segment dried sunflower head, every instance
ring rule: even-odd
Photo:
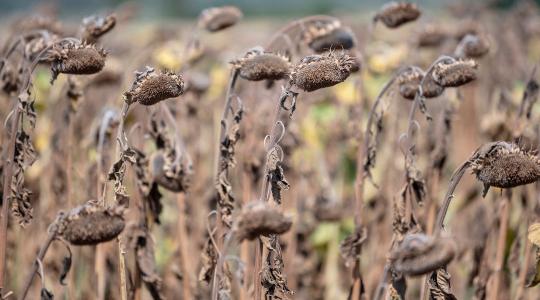
[[[92,45],[80,44],[75,44],[70,42],[60,45],[54,45],[53,47],[48,55],[52,61],[51,66],[52,75],[51,84],[55,80],[60,73],[82,75],[94,74],[102,70],[105,64],[106,53],[103,49],[99,49]]]
[[[310,92],[315,90],[332,86],[342,82],[349,76],[354,68],[357,68],[357,61],[352,58],[347,54],[334,52],[329,52],[328,54],[320,55],[311,55],[303,58],[294,68],[292,75],[293,83],[299,88],[305,91]]]
[[[469,83],[477,78],[477,72],[478,64],[473,60],[467,60],[443,61],[438,63],[434,68],[432,75],[434,80],[443,87],[458,87],[465,84]]]
[[[442,44],[448,37],[448,33],[440,26],[432,24],[428,24],[422,28],[422,29],[418,34],[417,39],[417,43],[419,47],[436,47]]]
[[[408,22],[414,21],[419,17],[421,13],[417,6],[413,3],[403,2],[391,2],[384,5],[381,9],[375,16],[373,20],[374,22],[381,21],[389,28],[396,28]]]
[[[418,233],[413,233],[405,236],[402,242],[390,255],[394,269],[399,272],[409,276],[416,276],[426,274],[445,266],[454,258],[456,251],[455,243],[450,238],[437,237],[437,238]]]
[[[406,99],[410,100],[414,99],[419,88],[421,80],[424,76],[423,72],[417,68],[412,68],[400,74],[397,80],[399,87],[399,91],[400,95]]]
[[[475,152],[470,160],[472,172],[476,175],[477,179],[483,183],[484,187],[483,195],[484,197],[491,186],[502,188],[510,188],[535,182],[540,178],[540,160],[537,156],[523,150],[516,144],[500,141],[486,144],[481,147]]]
[[[82,40],[88,43],[94,43],[102,36],[108,32],[113,29],[116,23],[116,16],[112,14],[105,16],[94,15],[83,19],[81,31]]]
[[[290,228],[292,224],[292,220],[281,212],[265,203],[261,202],[253,202],[246,205],[243,209],[238,219],[237,238],[241,241],[245,239],[253,240],[254,239],[261,235],[280,234],[287,232]]]
[[[199,26],[205,29],[210,32],[216,32],[234,25],[242,18],[243,14],[237,7],[233,6],[225,6],[221,7],[214,7],[203,10],[200,15],[198,22]]]
[[[261,48],[257,47],[247,52],[243,58],[231,62],[235,68],[239,69],[239,76],[249,81],[272,80],[278,80],[289,77],[291,65],[288,59],[282,55],[264,52]]]
[[[31,36],[26,39],[24,50],[24,54],[27,59],[33,62],[41,52],[48,47],[52,46],[56,41],[60,40],[59,36],[55,34],[50,34],[46,32],[37,36]],[[40,61],[47,61],[51,62],[52,58],[48,57]]]
[[[317,53],[321,53],[330,50],[347,50],[352,48],[356,44],[354,35],[350,29],[342,26],[340,22],[336,20],[333,22],[315,22],[311,24],[302,32],[302,39],[311,49]]]
[[[153,68],[147,66],[145,71],[135,73],[136,78],[130,90],[124,93],[124,100],[130,104],[135,102],[147,106],[155,104],[166,99],[180,96],[184,91],[184,82],[182,76],[169,72],[155,72]]]
[[[475,58],[479,58],[483,56],[489,52],[489,45],[488,40],[484,37],[475,35],[467,34],[460,42],[457,47],[455,52],[458,57]]]
[[[427,76],[424,80],[422,87],[422,95],[427,98],[432,98],[440,96],[444,91],[444,87],[440,85],[434,80],[433,76]]]
[[[25,17],[15,22],[12,27],[14,31],[21,32],[21,33],[34,31],[45,30],[51,33],[62,35],[63,31],[62,24],[58,21],[50,17],[39,15],[34,15],[29,17]]]
[[[105,208],[90,204],[86,204],[72,210],[66,217],[60,232],[62,237],[74,245],[94,245],[112,240],[122,232],[125,226],[125,222],[123,217],[124,209],[123,205],[110,208]]]

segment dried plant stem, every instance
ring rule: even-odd
[[[277,104],[276,112],[272,121],[271,128],[269,132],[270,141],[266,147],[265,165],[264,169],[265,174],[262,180],[262,186],[260,196],[258,201],[267,202],[270,195],[270,178],[266,175],[268,158],[272,150],[283,136],[282,134],[278,139],[274,139],[272,135],[280,122],[280,115],[283,109],[283,104],[289,96],[296,98],[297,94],[290,91],[291,86],[290,82],[287,87],[283,88]],[[260,283],[260,274],[262,266],[262,254],[263,247],[260,239],[256,239],[255,256],[255,264],[253,272],[254,296],[254,300],[260,300],[262,295],[262,286]],[[282,122],[283,130],[286,130]]]
[[[503,275],[504,256],[506,248],[506,241],[508,229],[509,221],[509,213],[511,201],[511,192],[507,191],[501,200],[500,206],[499,217],[499,230],[497,244],[496,256],[495,260],[494,273],[493,291],[491,294],[490,300],[495,300],[500,299],[499,291]]]
[[[470,163],[467,159],[467,161],[461,164],[454,172],[450,180],[448,189],[441,207],[439,210],[436,221],[434,231],[434,235],[439,235],[444,225],[444,220],[447,212],[449,208],[450,203],[453,198],[453,194],[457,186],[465,172],[470,165]]]
[[[16,138],[22,113],[22,112],[17,102],[15,109],[14,118],[11,125],[11,132],[8,147],[8,152],[4,164],[3,193],[2,206],[0,214],[0,297],[3,297],[5,278],[4,278],[6,271],[6,256],[7,236],[9,213],[9,196],[11,193],[11,187],[13,172],[13,163],[14,159]]]
[[[48,236],[45,242],[41,247],[37,255],[37,256],[32,265],[31,270],[23,284],[23,289],[20,295],[19,300],[25,300],[28,293],[34,277],[37,271],[39,266],[37,261],[43,261],[46,253],[52,243],[56,238],[56,231],[53,230],[48,233]]]
[[[120,290],[121,288],[121,298],[122,300],[126,300],[128,299],[127,292],[127,282],[126,273],[125,256],[125,252],[124,247],[122,241],[120,237],[117,237],[118,248],[119,262],[120,281],[121,285]]]
[[[244,205],[248,203],[251,199],[252,195],[252,186],[251,182],[252,180],[250,175],[247,170],[243,170],[242,174],[243,194],[242,201]],[[252,269],[253,271],[253,266],[252,259],[250,259],[250,245],[248,241],[244,241],[241,243],[240,256],[241,260],[247,263],[248,267],[246,274],[249,274]],[[249,300],[249,284],[243,284],[245,285],[240,291],[240,300]],[[249,283],[250,282],[249,278],[244,278],[244,283]]]
[[[187,232],[186,225],[187,218],[185,212],[185,205],[186,197],[185,193],[181,192],[177,196],[177,209],[179,214],[177,222],[178,238],[179,245],[180,249],[179,253],[181,262],[180,261],[181,270],[183,275],[182,286],[183,299],[192,299],[193,297],[191,286],[193,270],[190,259],[189,259],[188,255],[190,252],[188,248],[188,236]]]
[[[516,292],[515,297],[514,299],[518,300],[522,299],[525,285],[526,283],[526,277],[529,270],[528,269],[529,264],[528,263],[530,259],[532,251],[532,244],[525,234],[524,240],[525,238],[525,252],[522,264],[520,268],[520,272],[518,278],[518,284]],[[525,228],[527,229],[529,226],[530,222],[528,221]]]

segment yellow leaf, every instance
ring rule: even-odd
[[[532,243],[539,247],[540,247],[540,223],[535,223],[531,225],[530,225],[528,229],[528,238],[530,241]]]

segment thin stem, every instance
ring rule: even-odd
[[[19,106],[17,102],[15,116],[12,122],[11,132],[8,147],[9,147],[7,156],[4,165],[3,191],[2,206],[0,214],[0,297],[3,297],[4,279],[6,270],[6,257],[7,235],[9,212],[8,210],[9,206],[9,201],[11,193],[11,184],[13,180],[13,163],[14,159],[16,138],[22,113],[20,106]]]
[[[193,299],[191,288],[191,276],[193,273],[192,268],[191,261],[188,257],[189,250],[188,249],[188,239],[186,225],[185,203],[186,199],[185,194],[186,193],[180,192],[177,197],[177,207],[179,214],[177,222],[178,236],[179,241],[181,266],[181,270],[184,275],[182,286],[183,299]]]
[[[461,164],[454,172],[450,180],[448,189],[441,207],[439,210],[436,221],[434,231],[434,235],[437,236],[441,231],[444,225],[444,221],[445,217],[450,205],[450,203],[453,198],[453,194],[457,186],[465,172],[470,165],[470,161],[468,160]]]
[[[219,286],[218,281],[222,276],[225,259],[227,255],[225,254],[228,252],[235,235],[236,231],[233,227],[227,234],[225,238],[222,250],[215,268],[213,279],[212,292],[212,300],[218,300],[218,296]]]
[[[34,261],[31,268],[31,272],[28,275],[23,286],[23,289],[20,296],[19,300],[25,300],[33,280],[37,270],[38,270],[38,261],[43,261],[44,258],[48,249],[52,243],[56,238],[56,231],[52,230],[49,231],[47,239],[40,249],[35,260]]]
[[[522,299],[523,294],[525,285],[526,283],[526,277],[528,272],[529,262],[531,256],[532,250],[532,246],[533,246],[529,239],[528,240],[527,235],[525,235],[525,252],[518,279],[518,285],[517,287],[515,299],[518,300]],[[526,230],[529,226],[529,222],[528,221],[526,224]]]
[[[499,218],[500,220],[496,254],[494,272],[493,292],[490,298],[491,300],[495,300],[500,299],[499,291],[502,279],[503,274],[504,256],[506,248],[506,241],[508,230],[510,203],[511,205],[511,191],[507,191],[501,200]]]

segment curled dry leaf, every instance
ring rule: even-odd
[[[299,88],[305,91],[309,92],[328,87],[333,86],[344,81],[349,76],[358,62],[345,53],[331,52],[323,55],[313,55],[305,57],[294,68],[292,75],[293,83]]]
[[[183,94],[184,90],[184,83],[182,76],[169,72],[157,72],[147,65],[146,70],[135,72],[136,78],[131,87],[130,90],[124,93],[124,100],[129,104],[136,102],[142,105],[149,106],[169,98],[174,98]]]
[[[92,45],[78,44],[71,42],[59,44],[55,44],[49,52],[48,56],[52,60],[51,67],[52,74],[51,83],[55,81],[57,77],[60,73],[78,75],[85,75],[97,73],[102,70],[105,64],[106,53],[103,49],[99,49]]]
[[[510,188],[531,183],[540,179],[540,161],[537,156],[523,150],[516,144],[499,141],[486,144],[482,146],[475,152],[470,160],[471,164],[471,170],[484,185],[483,197],[484,197],[491,186],[502,188]]]
[[[216,32],[225,29],[234,25],[242,18],[243,14],[237,7],[233,6],[224,6],[220,7],[216,7],[208,8],[202,11],[199,17],[198,22],[199,26],[205,29],[210,32]]]
[[[384,5],[380,10],[374,17],[373,22],[381,21],[389,28],[396,28],[404,24],[415,20],[419,17],[421,13],[416,4],[412,3],[404,2],[391,2]]]
[[[131,233],[129,237],[130,241],[130,245],[135,251],[137,267],[140,270],[142,279],[151,295],[153,300],[160,300],[165,299],[161,292],[162,280],[157,271],[154,252],[154,242],[146,227],[140,225],[131,229]]]
[[[475,61],[468,59],[470,60],[445,61],[439,62],[435,67],[432,74],[435,81],[440,85],[444,87],[458,87],[466,84],[476,79],[477,77],[477,70],[478,66]]]
[[[308,24],[302,34],[302,39],[311,49],[317,53],[320,53],[331,50],[348,50],[354,47],[356,43],[354,35],[350,29],[343,26],[339,20],[336,20],[331,22],[323,21],[319,21]]]
[[[434,271],[431,275],[429,279],[429,293],[430,299],[439,300],[457,300],[457,298],[452,294],[451,290],[450,281],[451,277],[449,273],[447,272],[445,268],[441,268]]]
[[[286,216],[276,208],[272,207],[265,203],[261,202],[253,202],[246,205],[238,218],[237,231],[237,237],[240,242],[245,239],[252,240],[262,235],[269,235],[274,234],[276,235],[285,233],[291,228],[292,222],[291,218]]]
[[[202,266],[199,272],[198,276],[198,280],[207,284],[208,285],[211,283],[215,269],[218,259],[218,253],[215,248],[211,238],[207,238],[201,253],[201,264]]]
[[[448,238],[439,237],[435,238],[423,234],[417,233],[415,234],[407,234],[397,248],[393,250],[390,256],[395,270],[409,276],[416,276],[426,274],[446,266],[454,257],[456,251],[456,247],[454,242]]]
[[[233,66],[239,70],[240,77],[250,81],[273,80],[278,80],[286,78],[289,76],[291,69],[291,65],[287,57],[277,54],[265,52],[262,48],[259,47],[249,50],[244,57],[240,59],[232,61]]]
[[[263,238],[263,243],[268,252],[263,263],[263,267],[261,273],[261,283],[264,288],[266,299],[286,299],[286,295],[291,295],[294,293],[288,288],[286,276],[283,274],[284,270],[284,265],[281,248],[277,235],[272,235]]]

